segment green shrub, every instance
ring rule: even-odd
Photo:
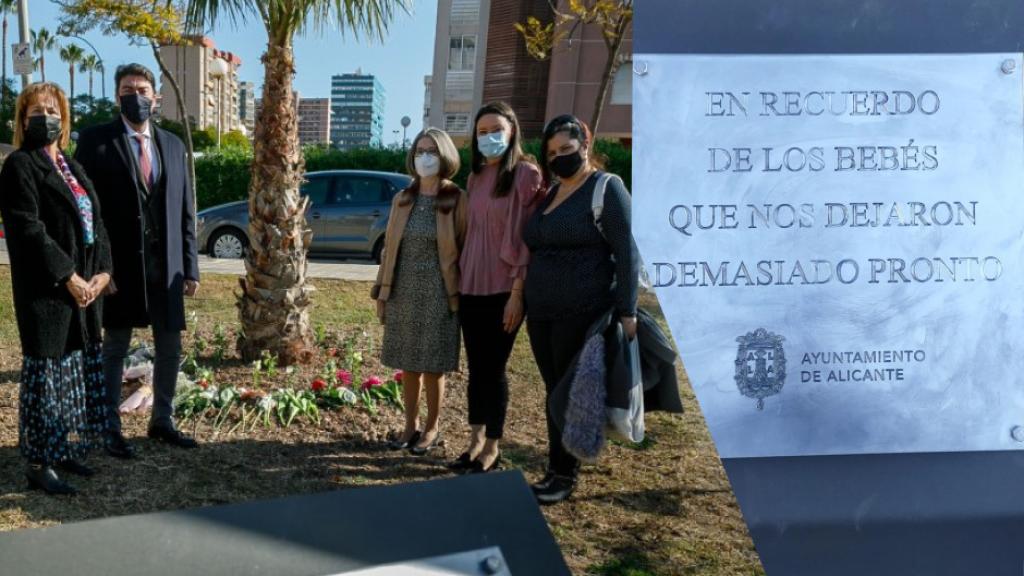
[[[195,166],[196,174],[196,186],[198,210],[224,203],[247,199],[251,175],[250,167],[252,160],[251,151],[233,147],[226,147],[219,150],[215,148],[203,152],[202,156],[196,158]]]
[[[205,150],[202,156],[196,159],[197,192],[199,209],[234,201],[247,199],[252,155],[251,148],[240,146],[229,146],[226,134],[221,143],[225,146],[219,150],[215,147],[216,133],[208,130],[193,133],[213,138],[214,146]],[[348,169],[404,173],[406,151],[390,149],[362,149],[343,151],[322,147],[305,147],[304,154],[307,172]],[[606,159],[606,169],[621,176],[629,188],[631,184],[631,151],[617,142],[599,141],[596,146],[596,151]],[[464,189],[470,170],[470,150],[464,147],[460,152],[462,166],[454,181]],[[525,142],[524,148],[529,155],[537,156],[539,149],[539,140]]]
[[[237,130],[233,130],[222,134],[222,147],[229,147],[238,148],[251,151],[252,147],[251,143],[244,133]]]

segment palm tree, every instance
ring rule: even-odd
[[[94,97],[93,82],[94,72],[98,71],[98,68],[102,66],[96,54],[89,54],[83,57],[79,65],[79,72],[88,74],[89,95],[90,107],[94,106]]]
[[[85,55],[82,48],[75,44],[68,44],[60,49],[59,54],[60,59],[69,64],[70,86],[70,102],[74,103],[75,89],[75,67],[81,61]],[[74,112],[72,109],[72,120],[74,120]]]
[[[35,52],[38,56],[36,60],[36,66],[40,70],[42,82],[46,82],[45,65],[45,53],[57,47],[57,41],[46,28],[41,28],[37,31],[31,31],[31,44]]]
[[[239,354],[246,359],[257,359],[265,349],[276,355],[282,364],[308,361],[311,357],[313,342],[308,313],[313,288],[306,283],[306,256],[312,233],[304,217],[309,200],[300,196],[299,187],[304,175],[304,164],[298,139],[298,130],[292,82],[295,69],[293,41],[297,33],[308,31],[320,32],[330,26],[383,39],[397,9],[408,11],[410,0],[189,0],[186,13],[189,28],[196,32],[212,28],[220,21],[244,22],[256,16],[263,24],[268,37],[267,51],[262,58],[265,70],[262,98],[264,104],[256,120],[251,182],[249,192],[249,234],[252,244],[246,256],[246,277],[240,280],[241,289],[238,304],[243,333],[238,343]]]

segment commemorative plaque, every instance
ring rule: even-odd
[[[890,574],[1020,574],[1024,563],[1024,368],[1020,335],[1024,317],[1024,124],[1024,13],[1011,1],[876,2],[783,0],[764,3],[649,0],[637,8],[634,98],[634,233],[707,423],[769,575]]]
[[[674,312],[671,323],[700,402],[722,457],[1024,449],[1024,386],[1002,387],[1024,375],[1024,356],[1011,353],[1024,310],[1019,299],[1024,287],[1024,207],[1019,200],[1024,182],[1024,127],[1021,58],[1018,54],[930,55],[731,56],[644,55],[649,72],[636,86],[636,211],[647,221],[635,232],[661,303]],[[672,151],[657,150],[671,141]]]

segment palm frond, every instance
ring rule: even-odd
[[[401,11],[410,13],[413,0],[188,0],[186,11],[187,30],[191,33],[199,33],[211,29],[221,20],[226,19],[234,26],[246,23],[249,18],[258,15],[266,28],[276,36],[310,32],[320,34],[329,29],[336,29],[343,35],[349,30],[358,37],[364,33],[375,38],[383,39],[396,14]]]
[[[211,29],[223,19],[227,19],[234,28],[242,24],[255,14],[264,15],[267,5],[279,4],[282,0],[188,0],[185,8],[186,22],[186,31],[191,34],[201,34]]]
[[[343,37],[348,30],[358,39],[364,33],[372,39],[384,39],[390,25],[399,11],[411,14],[412,0],[304,0],[306,15],[299,31],[321,34],[327,29],[336,27]]]

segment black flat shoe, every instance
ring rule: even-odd
[[[473,460],[470,456],[470,452],[463,452],[457,459],[445,465],[447,468],[454,471],[464,472],[471,469]]]
[[[75,460],[68,460],[57,463],[57,467],[66,472],[83,477],[90,477],[95,475],[95,471],[91,468]]]
[[[501,469],[501,455],[500,452],[492,463],[490,467],[485,468],[483,464],[480,460],[474,459],[471,464],[471,467],[468,473],[473,474],[478,474],[487,473]]]
[[[198,443],[193,439],[185,435],[178,430],[166,427],[153,427],[148,430],[147,435],[150,438],[170,445],[186,449],[193,449],[198,447]]]
[[[432,442],[425,446],[412,445],[409,449],[409,452],[414,455],[421,456],[426,454],[437,447],[438,447],[439,443],[441,440],[441,435],[442,434],[438,433]]]
[[[421,432],[417,429],[409,439],[409,440],[403,442],[399,439],[391,441],[388,445],[388,449],[393,451],[402,450],[408,450],[417,444],[421,436]]]
[[[76,489],[59,478],[52,467],[39,465],[30,465],[26,471],[26,477],[30,489],[41,490],[50,495],[73,495],[77,493]]]
[[[539,504],[546,505],[556,504],[565,500],[572,494],[575,489],[577,482],[575,477],[555,475],[549,484],[544,488],[534,491],[537,500]]]
[[[114,434],[108,438],[105,447],[106,452],[110,455],[116,458],[127,460],[133,459],[135,455],[134,449],[121,434]]]

